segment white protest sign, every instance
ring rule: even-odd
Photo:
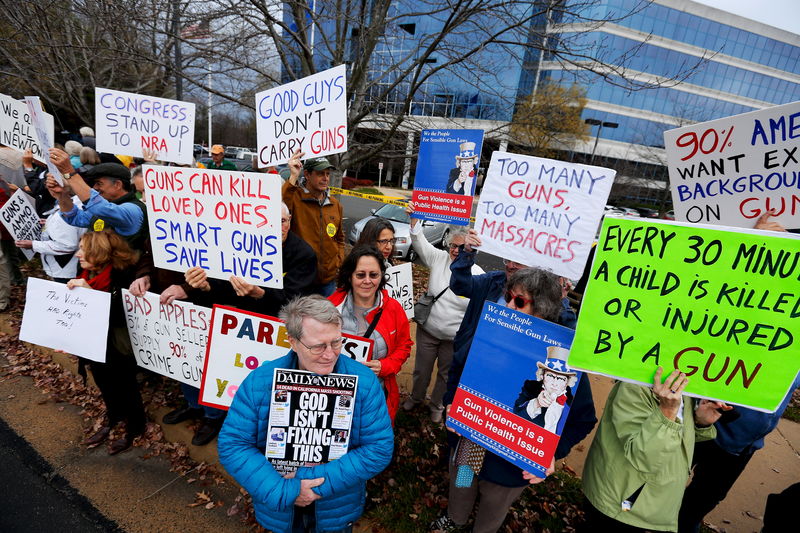
[[[145,148],[155,151],[157,159],[181,164],[191,164],[193,160],[195,109],[194,103],[150,96],[95,87],[96,137],[97,151],[141,157]]]
[[[31,149],[35,159],[45,163],[49,157],[44,146],[40,141],[35,129],[26,103],[4,95],[0,94],[0,144],[21,152],[27,149]],[[44,122],[44,129],[52,134],[54,130],[54,120],[52,115],[42,112],[41,115]]]
[[[295,150],[302,150],[308,158],[328,155],[347,151],[346,65],[340,65],[323,72],[256,94],[256,121],[259,168],[286,163]]]
[[[41,225],[34,206],[31,202],[28,196],[22,189],[18,189],[4,205],[0,209],[0,220],[15,240],[30,240],[32,241],[41,239]],[[35,254],[31,249],[21,249],[28,260],[32,259]]]
[[[216,304],[212,309],[211,322],[199,400],[201,404],[225,410],[229,408],[238,388],[247,375],[267,361],[271,361],[288,354],[291,349],[286,329],[283,323],[275,318]],[[372,341],[344,334],[345,340],[341,352],[360,362],[371,360]]]
[[[218,170],[173,167],[145,166],[143,171],[150,233],[155,267],[184,272],[195,265],[207,270],[209,276],[227,281],[232,275],[241,277],[258,286],[273,288],[283,288],[281,225],[281,180],[275,175]]]
[[[148,292],[142,297],[135,297],[127,290],[123,289],[122,294],[127,326],[134,355],[139,366],[197,388],[200,386],[211,316],[211,309],[175,299],[172,303],[161,304],[159,300],[159,295]]]
[[[386,274],[388,278],[385,288],[390,296],[399,302],[403,307],[406,313],[408,319],[412,319],[414,315],[414,293],[413,288],[412,265],[411,263],[398,264],[387,269]]]
[[[47,165],[49,171],[60,185],[64,186],[62,175],[54,163],[50,160],[49,151],[53,146],[54,131],[53,128],[52,115],[49,122],[45,116],[39,97],[25,97],[25,102],[27,106],[29,116],[40,145],[44,160]]]
[[[83,357],[98,362],[105,362],[110,310],[111,293],[83,288],[68,289],[65,284],[29,277],[27,287],[24,313],[19,336],[20,340]]]
[[[753,228],[758,218],[771,209],[775,209],[776,221],[791,229],[800,227],[800,172],[800,101],[666,131],[664,137],[676,221]]]
[[[580,278],[601,218],[616,172],[610,169],[503,152],[493,152],[476,214],[475,228],[482,241],[481,251],[485,252],[529,266],[545,268],[556,274],[573,279]]]

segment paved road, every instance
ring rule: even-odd
[[[0,514],[0,531],[23,533],[66,531],[73,533],[123,532],[116,524],[105,517],[83,496],[72,487],[22,438],[0,418],[0,483],[3,487],[3,510]]]
[[[343,225],[346,237],[348,235],[351,228],[357,221],[371,214],[370,210],[378,208],[385,204],[375,201],[352,197],[342,195],[338,197],[343,206],[345,220]],[[486,271],[498,270],[503,268],[502,260],[494,256],[480,252],[476,257],[476,263]]]

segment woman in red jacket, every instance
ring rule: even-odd
[[[413,343],[410,337],[409,323],[402,305],[394,299],[383,288],[386,282],[386,267],[383,255],[371,246],[360,245],[355,247],[345,259],[340,269],[337,284],[338,288],[329,298],[340,311],[343,319],[342,332],[372,339],[374,343],[372,360],[365,364],[373,370],[381,382],[387,397],[387,405],[390,416],[393,422],[399,405],[399,390],[395,377],[409,356]]]

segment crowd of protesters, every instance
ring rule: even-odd
[[[574,328],[578,317],[567,296],[571,281],[506,259],[503,270],[484,273],[474,262],[482,241],[474,231],[452,226],[441,251],[426,240],[414,218],[411,224],[411,243],[421,263],[431,269],[426,294],[430,314],[418,319],[412,389],[403,404],[396,378],[414,346],[404,308],[385,291],[386,272],[395,259],[395,227],[380,217],[366,225],[357,244],[346,254],[342,206],[329,190],[332,166],[325,157],[304,159],[300,151],[292,155],[282,193],[281,232],[284,276],[282,289],[262,288],[234,275],[227,281],[211,279],[197,266],[182,274],[154,267],[140,164],[156,162],[156,153],[145,153],[144,159],[96,152],[92,129],[81,128],[82,138],[51,149],[47,155],[61,174],[59,181],[28,151],[22,156],[22,181],[9,175],[0,182],[0,205],[19,187],[29,194],[44,227],[39,241],[14,241],[4,232],[0,258],[0,311],[8,305],[10,283],[22,283],[17,248],[38,252],[46,274],[54,281],[112,293],[106,361],[87,363],[106,405],[106,422],[83,442],[90,448],[104,443],[118,423],[126,429],[107,447],[110,455],[126,451],[145,428],[146,416],[136,377],[137,370],[120,305],[121,288],[141,297],[147,290],[158,294],[162,303],[183,299],[201,305],[224,304],[280,318],[285,321],[291,352],[255,370],[242,383],[228,413],[198,404],[199,389],[181,384],[186,405],[166,414],[161,422],[172,425],[193,418],[201,421],[191,443],[201,446],[212,442],[219,432],[218,449],[222,465],[252,494],[258,522],[274,531],[349,531],[364,509],[365,483],[391,463],[394,443],[393,424],[400,405],[408,412],[425,404],[431,378],[435,382],[427,404],[433,424],[442,422],[452,403],[485,302],[496,302],[513,310]],[[704,516],[721,501],[785,410],[792,390],[777,412],[768,414],[683,395],[688,379],[684,373],[658,369],[651,388],[618,382],[612,390],[585,463],[584,490],[589,502],[585,531],[697,531]],[[337,460],[281,476],[264,457],[274,368],[300,369],[323,375],[333,372],[359,375],[349,451]],[[496,532],[526,487],[544,480],[454,433],[448,434],[450,488],[446,512],[431,524],[420,524],[420,530],[453,531],[467,527],[472,515],[472,532]],[[563,389],[579,381],[555,454],[546,475],[598,424],[591,387],[585,373],[578,381],[569,367],[543,364],[540,370]],[[340,355],[343,332],[373,340],[373,359],[363,365]],[[529,420],[545,419],[560,407],[539,388],[518,405]],[[209,169],[235,170],[224,158],[224,147],[215,144]],[[766,216],[758,221],[761,228],[783,230]],[[685,491],[691,466],[696,463],[696,475]]]

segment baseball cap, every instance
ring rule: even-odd
[[[318,171],[335,168],[325,157],[319,157],[317,158],[312,158],[305,160],[304,165],[304,170],[311,171]]]
[[[130,170],[121,164],[115,163],[101,163],[94,166],[84,174],[84,177],[87,182],[91,182],[97,179],[105,177],[126,181],[130,181]]]
[[[224,148],[222,145],[216,144],[211,147],[210,153],[213,154],[224,154]]]

